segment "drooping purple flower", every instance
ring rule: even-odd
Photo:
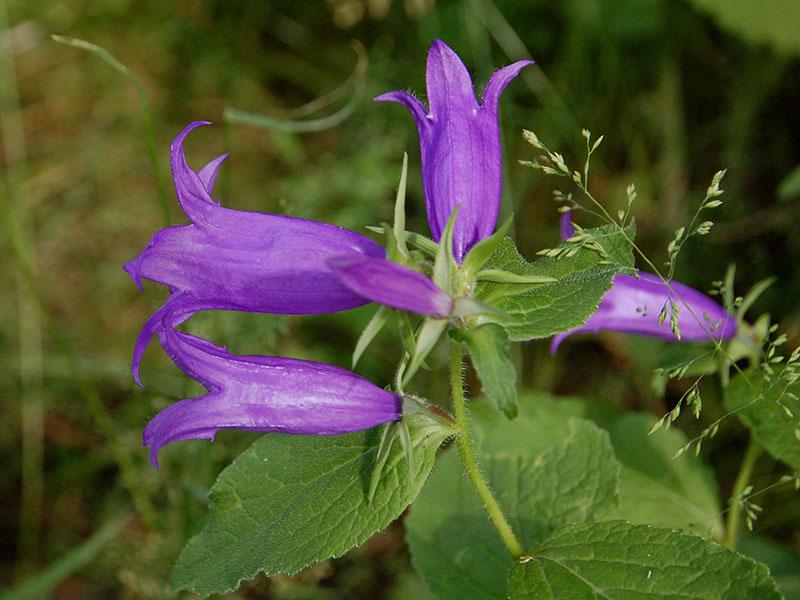
[[[551,353],[555,354],[562,341],[571,335],[579,333],[597,333],[601,331],[614,331],[651,336],[669,340],[677,340],[670,324],[671,302],[677,307],[677,315],[681,341],[701,341],[730,339],[736,332],[736,319],[710,297],[684,284],[672,281],[669,286],[658,277],[648,273],[640,273],[636,276],[621,274],[614,277],[612,288],[603,296],[596,312],[581,326],[555,336],[551,343]],[[570,212],[565,212],[560,219],[562,241],[576,234],[571,222]],[[667,317],[661,323],[659,318],[666,305]]]
[[[173,328],[188,316],[177,309],[161,318],[157,333],[162,345],[175,364],[184,372],[202,384],[209,391],[205,395],[180,401],[159,412],[146,426],[143,436],[144,446],[150,446],[152,464],[157,467],[158,451],[166,444],[179,440],[200,439],[212,440],[219,429],[227,429],[312,435],[331,435],[360,431],[401,418],[402,403],[400,398],[350,371],[322,363],[295,359],[260,356],[242,356],[230,354],[226,349]]]
[[[369,302],[346,287],[327,265],[333,257],[385,257],[385,250],[364,236],[333,225],[280,215],[234,210],[222,207],[210,197],[215,177],[226,155],[216,158],[197,173],[187,165],[182,144],[190,131],[208,122],[195,122],[186,127],[172,143],[170,156],[177,197],[191,224],[168,228],[156,233],[140,256],[124,267],[140,288],[143,277],[165,285],[174,293],[166,306],[151,318],[137,341],[134,357],[134,372],[143,351],[158,326],[158,321],[175,300],[175,293],[179,292],[182,312],[216,309],[289,314],[312,314],[339,311],[363,305]]]
[[[472,246],[493,233],[497,220],[502,187],[501,154],[498,117],[498,100],[504,89],[530,61],[519,61],[494,72],[483,93],[481,106],[476,100],[470,75],[458,55],[441,40],[435,40],[430,47],[427,59],[426,82],[428,101],[428,109],[415,97],[405,91],[393,91],[377,97],[375,101],[390,101],[400,103],[411,112],[419,132],[422,165],[422,174],[428,220],[433,238],[438,242],[455,205],[462,205],[454,229],[454,256],[459,263]]]
[[[329,260],[329,265],[344,286],[360,296],[394,308],[442,318],[449,316],[453,308],[452,298],[422,274],[385,259],[361,256],[359,257],[341,257]]]

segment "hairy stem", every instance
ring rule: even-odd
[[[469,426],[469,417],[464,394],[462,375],[462,346],[458,343],[453,342],[451,348],[450,370],[454,412],[456,425],[459,432],[456,441],[459,454],[467,476],[481,500],[490,518],[507,549],[515,559],[523,555],[523,548],[513,531],[477,464]]]
[[[743,503],[739,501],[738,497],[742,494],[749,484],[756,462],[762,451],[761,445],[751,436],[749,444],[746,451],[732,491],[731,499],[734,500],[727,518],[726,525],[726,533],[724,545],[729,548],[734,549],[736,544],[741,527],[741,515],[743,507]]]

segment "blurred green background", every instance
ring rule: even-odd
[[[783,323],[793,347],[799,343],[800,247],[800,6],[795,0],[524,0],[336,0],[320,1],[0,0],[1,171],[3,215],[0,305],[0,453],[0,586],[19,586],[11,597],[100,598],[169,598],[168,573],[185,540],[203,524],[207,491],[216,476],[254,436],[222,431],[214,444],[182,442],[162,451],[162,468],[153,472],[140,441],[142,427],[157,410],[198,390],[153,343],[143,362],[144,391],[135,387],[128,368],[136,332],[166,295],[152,284],[141,295],[120,267],[138,254],[163,221],[135,87],[96,55],[53,42],[50,34],[66,34],[101,45],[135,73],[149,98],[161,171],[172,222],[182,222],[166,167],[168,142],[190,120],[209,119],[220,125],[193,134],[188,144],[189,161],[197,167],[223,151],[232,150],[216,194],[230,207],[294,214],[360,230],[389,218],[404,150],[410,154],[409,228],[426,233],[415,128],[404,110],[368,100],[383,91],[407,88],[424,96],[424,59],[430,40],[440,36],[464,58],[480,88],[494,69],[529,54],[538,62],[503,95],[501,120],[506,164],[503,213],[516,212],[514,236],[528,256],[558,239],[552,182],[516,163],[532,157],[519,132],[526,127],[574,161],[582,159],[581,127],[606,136],[593,164],[593,191],[614,211],[624,203],[626,185],[636,182],[639,241],[657,262],[664,260],[666,243],[693,212],[715,170],[726,167],[724,206],[715,211],[712,235],[689,245],[679,263],[677,278],[704,291],[735,262],[739,294],[768,275],[779,278],[754,308]],[[552,359],[544,341],[518,349],[524,387],[663,413],[681,396],[681,382],[660,393],[650,384],[659,344],[611,335],[571,341]],[[411,570],[400,522],[340,559],[316,565],[296,577],[258,578],[231,598],[426,598],[424,586]],[[368,307],[336,315],[300,318],[238,314],[197,315],[190,327],[235,351],[312,358],[348,367],[354,342],[374,309]],[[798,497],[784,486],[762,498],[765,511],[748,551],[768,553],[790,565],[786,585],[800,586],[785,550],[800,548]],[[747,434],[732,420],[704,450],[725,498],[729,494]],[[226,107],[282,118],[315,118],[352,113],[337,126],[300,134],[222,121]],[[357,370],[381,385],[389,383],[398,354],[393,336],[385,333],[374,344]],[[352,40],[361,42],[370,61],[362,91],[350,84],[357,59]],[[419,386],[432,401],[447,401],[447,382],[425,374]],[[293,110],[344,86],[342,95],[313,114]],[[754,485],[771,483],[782,470],[763,458]],[[705,392],[708,420],[723,413],[713,385]],[[704,426],[689,420],[678,424],[691,432]]]

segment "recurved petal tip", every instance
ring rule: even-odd
[[[189,134],[198,127],[209,126],[213,124],[211,121],[199,120],[189,124],[176,136],[170,147],[171,154],[173,152],[180,151],[183,143]]]
[[[139,289],[141,291],[143,291],[143,284],[141,276],[141,271],[140,267],[141,261],[141,255],[135,259],[123,265],[123,269],[127,272],[129,276],[135,284]]]
[[[482,99],[483,108],[488,111],[496,112],[498,104],[499,98],[509,83],[518,76],[521,71],[526,67],[535,63],[531,60],[521,60],[502,68],[495,72],[491,77],[485,88]]]
[[[392,102],[400,104],[410,111],[420,131],[427,124],[427,114],[426,109],[422,103],[414,96],[407,92],[398,90],[382,94],[373,99],[377,102]]]

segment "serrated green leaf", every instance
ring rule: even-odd
[[[264,435],[223,471],[211,491],[210,516],[203,531],[189,541],[175,566],[171,580],[174,587],[206,595],[235,589],[241,580],[253,577],[258,573],[294,573],[314,562],[342,554],[384,528],[414,499],[431,470],[438,445],[452,432],[422,415],[415,415],[409,419],[415,458],[415,471],[409,476],[404,452],[399,443],[393,445],[371,503],[367,501],[370,479],[374,470],[380,435],[380,429],[339,436],[295,436],[272,434]]]
[[[590,418],[609,433],[616,457],[621,464],[620,479],[620,501],[613,518],[622,518],[636,523],[683,528],[690,531],[718,537],[722,532],[719,496],[713,474],[697,456],[687,453],[676,459],[672,458],[676,450],[686,444],[686,437],[677,429],[663,430],[649,434],[654,418],[650,415],[628,413],[622,416],[611,414],[596,400],[583,402],[572,399],[553,399],[543,394],[526,393],[519,397],[519,416],[511,423],[506,422],[488,403],[476,403],[473,407],[473,418],[476,428],[476,441],[482,452],[507,454],[538,453],[555,444],[566,435],[569,420],[578,417]]]
[[[483,393],[493,400],[497,407],[501,411],[510,419],[515,418],[518,413],[517,403],[516,370],[509,354],[510,346],[508,336],[504,329],[497,325],[490,323],[475,328],[467,329],[455,329],[451,331],[451,336],[467,345],[472,363],[481,381]]]
[[[541,453],[480,455],[481,467],[513,527],[527,547],[542,540],[552,531],[568,523],[594,520],[608,513],[616,503],[618,466],[606,434],[589,421],[576,419],[567,425],[567,435],[549,449]],[[465,478],[456,452],[450,448],[440,459],[436,469],[414,505],[405,524],[414,564],[440,599],[493,600],[504,597],[507,576],[515,564],[486,517],[479,499]]]
[[[784,377],[789,374],[780,365],[768,381],[762,371],[746,373],[747,379],[740,374],[734,377],[726,390],[725,403],[728,410],[734,411],[771,455],[795,469],[800,469],[800,390],[800,381],[790,385]]]
[[[674,530],[633,524],[622,521],[609,521],[600,523],[570,525],[556,532],[548,539],[532,549],[530,559],[515,566],[509,580],[508,597],[512,600],[540,600],[595,599],[621,600],[652,598],[668,598],[672,600],[777,600],[781,597],[765,566],[708,540]]]
[[[501,310],[501,315],[487,316],[486,319],[502,326],[507,330],[512,341],[522,341],[550,336],[582,325],[597,308],[602,297],[611,287],[614,275],[622,270],[632,267],[633,261],[629,243],[617,226],[607,226],[597,229],[585,230],[603,246],[604,253],[585,248],[578,249],[574,255],[555,258],[549,256],[530,263],[520,255],[510,239],[504,240],[487,264],[488,269],[508,272],[516,275],[553,278],[554,282],[526,286],[518,283],[481,282],[478,286],[475,294],[478,299]],[[633,238],[633,230],[629,227],[628,236]]]

